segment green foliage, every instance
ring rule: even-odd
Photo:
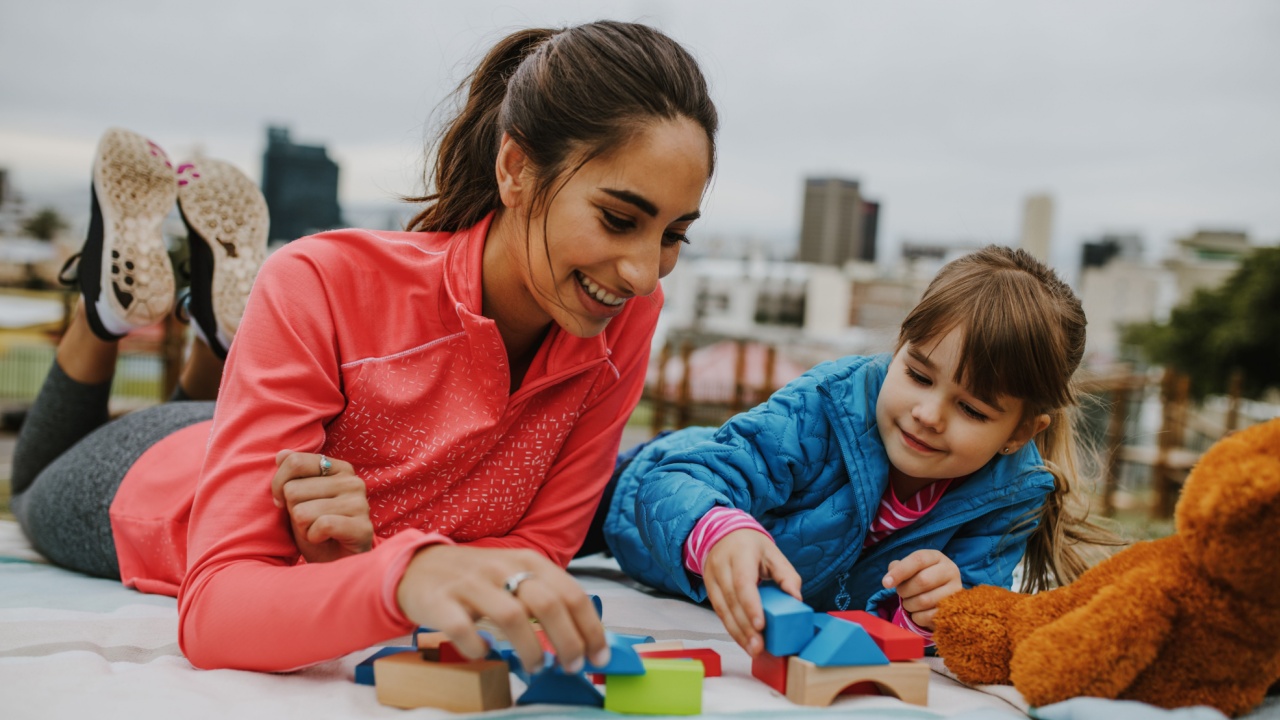
[[[55,209],[48,207],[41,209],[34,215],[22,222],[22,230],[32,237],[50,242],[58,232],[68,227],[67,223]]]
[[[1220,289],[1197,291],[1189,303],[1174,309],[1168,324],[1149,323],[1129,326],[1123,331],[1124,342],[1141,347],[1152,362],[1173,367],[1191,378],[1191,394],[1198,400],[1209,394],[1225,393],[1231,372],[1238,369],[1244,374],[1244,397],[1256,398],[1270,388],[1280,388],[1280,248],[1260,248],[1249,256]]]

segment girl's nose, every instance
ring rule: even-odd
[[[939,431],[942,421],[942,415],[940,405],[937,401],[932,398],[925,398],[916,403],[912,410],[913,418],[922,425]]]

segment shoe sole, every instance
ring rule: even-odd
[[[162,230],[163,221],[173,207],[178,193],[173,171],[163,151],[144,137],[126,130],[114,128],[105,133],[99,143],[93,171],[93,232],[102,232],[101,255],[88,260],[99,267],[98,286],[85,294],[94,307],[90,317],[108,334],[119,336],[131,329],[160,322],[173,308],[176,281]]]
[[[201,159],[187,172],[179,174],[178,205],[188,229],[192,258],[192,316],[207,334],[209,321],[198,300],[204,293],[203,283],[208,280],[213,323],[216,327],[216,340],[224,354],[239,326],[251,288],[266,254],[269,218],[266,203],[258,187],[235,166],[219,160]],[[211,271],[200,267],[211,263]]]

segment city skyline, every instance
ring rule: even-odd
[[[1068,5],[1017,1],[801,4],[782,16],[763,3],[547,2],[528,7],[490,2],[464,4],[380,2],[358,9],[339,3],[110,4],[0,2],[0,165],[11,169],[11,183],[35,202],[58,193],[85,192],[94,143],[104,128],[119,124],[150,136],[179,158],[196,150],[230,160],[259,180],[267,125],[288,125],[299,142],[323,144],[341,167],[342,207],[374,206],[419,191],[423,146],[449,92],[496,39],[519,26],[572,24],[599,17],[650,22],[685,44],[702,63],[723,118],[717,173],[692,238],[705,249],[719,236],[794,247],[799,235],[805,177],[834,176],[857,180],[869,196],[884,201],[878,256],[891,259],[902,242],[975,240],[1017,243],[1025,197],[1045,193],[1054,199],[1053,261],[1075,268],[1081,243],[1108,233],[1140,233],[1152,255],[1200,229],[1239,229],[1263,244],[1280,240],[1280,92],[1280,6],[1257,1],[1217,5],[1189,2],[1075,3]]]

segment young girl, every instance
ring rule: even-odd
[[[718,430],[696,427],[658,438],[621,463],[605,523],[605,539],[626,572],[653,586],[710,602],[732,636],[753,656],[762,649],[764,618],[756,585],[764,577],[819,610],[868,609],[928,637],[938,600],[976,583],[1010,586],[1015,566],[1026,556],[1024,590],[1070,581],[1085,568],[1073,542],[1106,537],[1067,510],[1077,470],[1068,408],[1076,402],[1071,380],[1085,348],[1085,318],[1077,297],[1053,272],[1024,252],[992,246],[945,265],[903,323],[894,355],[846,358],[821,364],[774,394],[765,404],[735,417]]]
[[[507,632],[527,667],[543,655],[527,619],[540,619],[566,668],[609,657],[602,628],[588,597],[563,570],[582,540],[612,468],[623,426],[640,394],[661,297],[658,280],[673,269],[712,172],[717,115],[696,62],[676,42],[646,26],[601,21],[568,29],[518,31],[496,44],[469,79],[465,104],[441,134],[432,193],[407,232],[334,231],[290,243],[263,264],[243,313],[201,328],[204,341],[235,332],[225,366],[201,343],[182,385],[186,396],[217,388],[218,403],[173,403],[103,424],[118,337],[164,316],[174,287],[158,227],[177,192],[194,250],[212,256],[212,278],[193,290],[192,316],[235,315],[252,234],[253,218],[239,194],[187,200],[188,191],[208,179],[204,164],[175,177],[159,147],[117,130],[105,137],[95,167],[95,218],[78,270],[84,299],[22,433],[13,475],[14,511],[36,547],[58,564],[179,598],[180,646],[196,667],[286,671],[364,648],[426,625],[444,630],[471,657],[485,652],[473,620],[489,617]]]

